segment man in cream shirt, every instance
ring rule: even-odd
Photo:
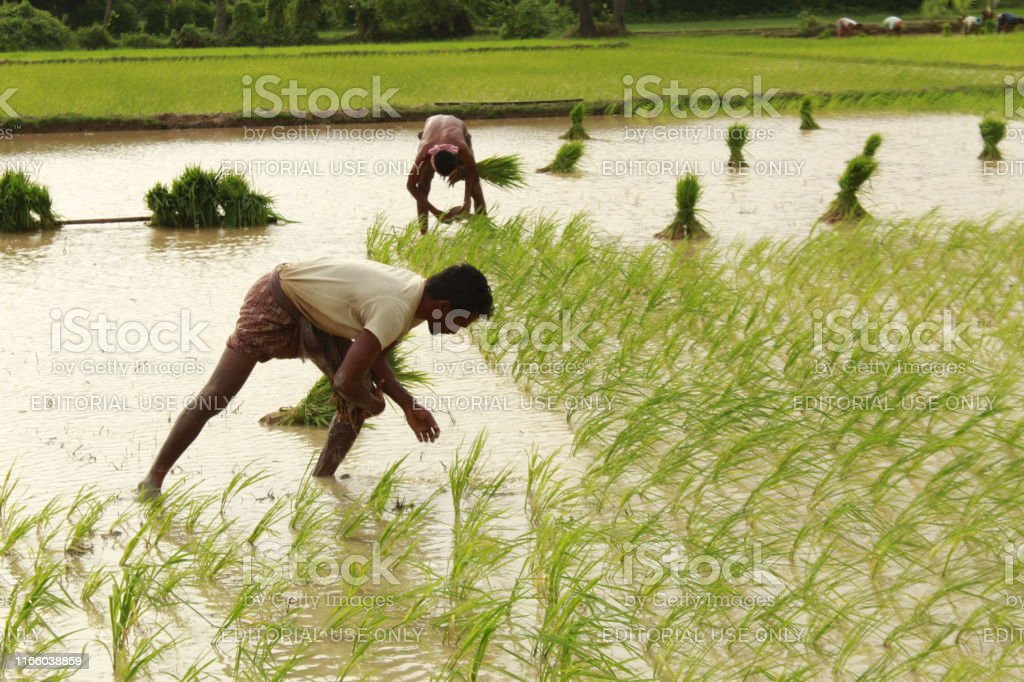
[[[365,419],[383,412],[385,394],[401,407],[412,430],[421,442],[434,442],[440,433],[436,420],[398,382],[384,352],[399,341],[415,326],[428,320],[430,334],[453,334],[493,311],[491,290],[485,276],[470,264],[456,264],[425,279],[414,272],[369,261],[324,258],[308,261],[282,264],[256,281],[245,297],[234,332],[207,385],[178,417],[145,479],[138,486],[145,498],[158,494],[168,472],[211,418],[223,410],[246,382],[256,364],[273,359],[301,358],[313,361],[331,382],[337,405],[326,443],[314,470],[316,476],[332,476],[354,442]]]

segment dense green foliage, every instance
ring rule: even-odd
[[[0,4],[0,51],[53,50],[66,49],[74,44],[72,32],[52,15],[34,8],[25,0],[19,4]]]
[[[253,192],[243,177],[236,174],[205,171],[196,166],[188,168],[174,181],[169,189],[160,182],[148,191],[144,200],[152,213],[151,225],[155,227],[241,227],[266,225],[277,220],[278,216],[273,212],[271,197]]]
[[[0,178],[0,233],[30,231],[57,227],[58,218],[52,210],[52,203],[48,190],[43,186],[31,181],[25,173],[14,171],[7,171]]]

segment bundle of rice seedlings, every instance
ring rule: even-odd
[[[871,156],[859,155],[849,161],[845,170],[839,181],[840,191],[820,219],[829,223],[850,222],[857,222],[870,216],[860,203],[857,194],[862,185],[869,180],[877,169],[877,161]]]
[[[583,122],[586,112],[586,108],[583,102],[578,102],[572,109],[570,113],[570,127],[568,131],[560,137],[562,139],[574,141],[591,139],[583,126]]]
[[[801,100],[800,109],[800,115],[801,121],[800,130],[815,130],[820,129],[820,125],[815,120],[813,116],[813,100],[809,97],[805,97]]]
[[[272,209],[272,201],[270,197],[253,192],[244,178],[236,174],[206,171],[197,166],[190,166],[172,184],[169,190],[162,182],[157,184],[146,193],[145,201],[152,214],[150,224],[155,227],[191,227],[195,228],[212,227],[245,227],[266,225],[279,219]]]
[[[733,169],[740,169],[747,166],[743,156],[743,149],[748,139],[749,127],[738,123],[728,128],[728,134],[726,142],[730,152],[730,156],[728,166]]]
[[[1005,121],[1000,120],[990,116],[986,116],[982,121],[979,126],[984,145],[983,150],[978,158],[984,161],[997,161],[1002,159],[1002,155],[997,145],[1005,138],[1007,127]]]
[[[31,181],[24,172],[8,170],[0,178],[0,233],[30,231],[55,228],[59,226],[59,218],[52,210],[52,203],[50,195],[46,187]]]
[[[223,212],[222,226],[227,227],[240,227],[266,225],[277,221],[278,217],[272,210],[272,200],[270,196],[253,191],[244,177],[234,173],[227,173],[220,178],[217,197]]]
[[[321,376],[314,384],[303,399],[293,407],[286,407],[263,417],[260,422],[267,425],[282,425],[286,426],[301,425],[328,428],[336,410],[333,390],[327,377]],[[400,345],[388,350],[388,360],[401,384],[408,389],[418,387],[425,387],[429,385],[429,378],[426,373],[411,368],[407,350],[403,351]]]
[[[554,160],[548,165],[537,170],[537,172],[544,173],[548,173],[565,174],[575,172],[578,164],[584,153],[584,142],[575,141],[573,142],[567,142],[561,146],[557,152]]]
[[[881,144],[883,139],[881,135],[876,133],[869,136],[865,144],[863,155],[868,157],[873,158]]]
[[[702,193],[698,176],[689,174],[677,180],[676,195],[677,213],[672,223],[662,231],[654,235],[656,238],[677,240],[682,239],[706,239],[709,235],[699,218],[700,210],[696,207]]]
[[[477,162],[477,169],[480,179],[500,189],[518,189],[525,186],[526,182],[521,156],[517,155],[508,155],[492,156]],[[449,184],[455,184],[450,179]]]

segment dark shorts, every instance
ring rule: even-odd
[[[330,379],[334,376],[342,361],[351,341],[330,335],[315,328],[304,318],[297,319],[276,300],[272,292],[271,281],[274,273],[267,273],[258,279],[247,292],[234,330],[227,340],[227,347],[260,363],[273,359],[290,359],[299,358],[311,361]],[[358,430],[364,420],[356,415],[356,411],[342,395],[334,393],[338,417]]]
[[[267,273],[256,281],[246,294],[235,328],[227,342],[227,347],[255,360],[262,363],[272,359],[288,359],[300,357],[299,350],[299,324],[272,296],[270,286],[271,273]]]

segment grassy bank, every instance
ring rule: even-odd
[[[416,117],[454,108],[436,102],[482,102],[582,98],[601,107],[623,103],[623,77],[652,74],[692,90],[705,86],[721,92],[733,87],[752,88],[754,76],[760,76],[764,89],[776,88],[795,97],[807,92],[830,95],[826,108],[847,111],[952,111],[982,114],[1003,111],[1003,76],[1024,74],[1019,54],[1024,36],[959,37],[867,38],[838,41],[793,41],[741,36],[636,38],[580,48],[569,42],[532,41],[519,45],[494,41],[354,47],[345,45],[327,53],[291,48],[257,51],[245,48],[188,51],[132,51],[131,61],[110,60],[97,53],[16,56],[41,61],[0,64],[0,82],[19,89],[8,101],[24,120],[12,122],[27,130],[62,120],[66,127],[118,127],[117,123],[187,127],[219,120],[235,125],[242,121],[243,76],[273,75],[311,90],[327,86],[340,93],[351,87],[371,88],[373,76],[379,76],[382,90],[399,88],[389,102],[401,113]],[[482,114],[492,116],[530,113],[512,108],[488,107]],[[571,61],[575,78],[565,79],[566,61]],[[186,89],[166,88],[168,82],[188,82]],[[256,97],[255,106],[270,104]],[[457,110],[473,115],[473,107]]]

